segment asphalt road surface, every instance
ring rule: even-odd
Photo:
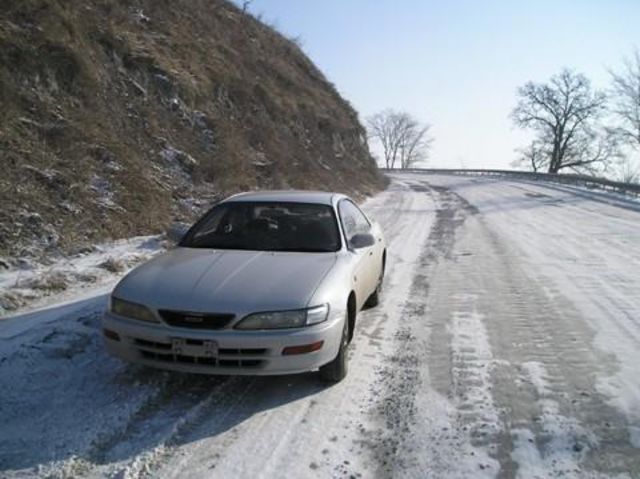
[[[364,210],[382,224],[389,241],[388,266],[382,305],[359,313],[347,380],[327,388],[314,374],[260,378],[181,375],[132,366],[106,356],[100,336],[99,318],[105,304],[104,295],[80,302],[74,307],[54,308],[0,322],[0,477],[218,477],[222,478],[327,477],[505,477],[541,478],[640,477],[640,204],[620,198],[556,185],[474,177],[415,174],[395,174],[389,189],[365,203]],[[32,326],[14,333],[16,322],[28,320]]]

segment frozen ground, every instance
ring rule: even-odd
[[[389,242],[389,263],[383,305],[359,314],[348,379],[332,387],[323,386],[312,374],[270,378],[233,378],[178,375],[130,366],[105,356],[99,332],[99,317],[106,300],[104,294],[0,321],[0,477],[266,477],[466,477],[579,478],[640,477],[640,293],[640,212],[630,204],[608,202],[551,186],[492,179],[398,173],[389,189],[368,202],[364,208],[385,227]]]
[[[16,315],[16,311],[36,310],[54,302],[58,305],[66,299],[73,301],[78,299],[82,295],[89,297],[97,295],[97,290],[108,291],[122,274],[137,264],[149,259],[164,249],[167,241],[161,236],[144,236],[97,245],[90,250],[70,257],[52,258],[47,265],[26,259],[19,259],[11,265],[6,264],[0,270],[0,322],[4,316]]]

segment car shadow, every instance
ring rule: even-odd
[[[221,435],[259,413],[279,408],[303,398],[319,394],[327,388],[314,373],[284,376],[212,376],[169,372],[128,364],[107,355],[101,335],[100,319],[105,306],[105,298],[101,296],[90,299],[25,315],[30,329],[23,328],[13,320],[0,323],[0,337],[5,328],[14,332],[5,334],[0,351],[0,452],[0,472],[35,469],[66,461],[80,461],[98,466],[121,463],[158,448],[167,448]]]

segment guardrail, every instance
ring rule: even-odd
[[[537,181],[543,181],[583,187],[590,189],[597,189],[619,193],[637,198],[640,197],[640,184],[618,182],[584,175],[570,174],[557,174],[510,170],[468,169],[422,169],[418,168],[400,169],[392,169],[380,168],[384,171],[391,172],[411,172],[433,174],[440,174],[474,176],[484,176],[505,177]]]

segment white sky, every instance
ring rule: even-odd
[[[513,127],[508,115],[516,102],[515,89],[527,81],[545,81],[564,66],[572,68],[590,77],[596,87],[607,87],[608,81],[607,68],[615,67],[640,44],[640,0],[541,0],[537,1],[477,0],[430,1],[425,0],[253,0],[250,11],[273,23],[286,35],[301,37],[304,49],[359,112],[362,119],[385,108],[404,110],[433,125],[435,140],[429,165],[434,167],[507,168],[515,156],[513,149],[526,143],[527,136]]]

